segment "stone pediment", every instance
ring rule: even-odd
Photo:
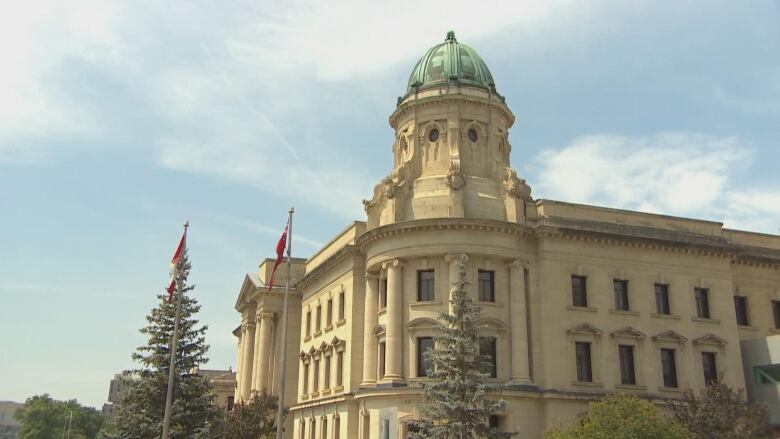
[[[378,324],[374,327],[373,332],[373,334],[374,336],[378,336],[384,334],[385,332],[385,325],[379,324]]]
[[[324,341],[320,344],[320,345],[318,349],[320,351],[325,351],[329,349],[330,347],[331,346]]]
[[[308,354],[309,355],[313,355],[317,353],[317,351],[313,346],[309,349]]]
[[[242,308],[252,300],[253,300],[256,293],[260,285],[260,281],[254,275],[250,274],[246,274],[235,305],[235,309],[240,312]]]
[[[493,318],[484,318],[480,323],[486,328],[493,329],[501,331],[504,331],[508,329],[507,325],[503,322],[497,319]]]
[[[345,342],[337,337],[334,337],[329,346],[336,347]]]
[[[407,325],[407,329],[422,328],[432,328],[437,326],[438,322],[434,319],[422,317],[423,318],[417,318],[411,321]]]
[[[727,341],[720,337],[711,333],[696,339],[692,342],[696,345],[707,345],[714,346],[723,347],[727,345]]]
[[[641,339],[645,338],[645,334],[631,327],[626,327],[613,332],[610,335],[613,337],[631,338],[636,339]]]
[[[573,334],[588,335],[599,336],[604,332],[594,326],[587,323],[582,324],[578,325],[568,329],[566,334]]]
[[[663,332],[652,337],[653,341],[659,342],[663,341],[666,342],[683,343],[687,342],[687,338],[676,332],[671,330]]]

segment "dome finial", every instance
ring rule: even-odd
[[[456,40],[454,31],[450,30],[449,32],[448,30],[446,37],[445,42],[454,42],[458,41]]]

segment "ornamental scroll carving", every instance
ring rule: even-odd
[[[446,186],[453,190],[458,190],[462,189],[465,185],[465,179],[462,172],[461,172],[459,160],[453,160],[450,164],[446,179]]]

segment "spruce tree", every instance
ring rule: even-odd
[[[434,348],[425,353],[431,365],[428,375],[432,382],[423,382],[424,401],[420,408],[422,420],[411,426],[411,437],[420,439],[437,438],[467,439],[476,438],[498,438],[506,435],[489,426],[489,417],[505,407],[505,401],[492,399],[487,394],[496,387],[488,385],[486,371],[490,366],[490,357],[480,354],[479,349],[482,325],[482,308],[472,300],[467,291],[469,284],[466,280],[466,259],[464,254],[458,264],[458,276],[452,296],[452,314],[440,314]]]
[[[162,430],[170,363],[170,346],[174,326],[176,298],[169,304],[166,294],[159,294],[159,305],[152,309],[146,318],[148,324],[139,331],[148,338],[146,345],[140,346],[131,356],[140,366],[133,372],[120,396],[116,414],[117,436],[122,439],[152,439],[160,437]],[[186,250],[176,280],[176,295],[182,295],[181,302],[179,332],[176,354],[170,434],[171,439],[183,439],[206,436],[212,425],[218,421],[220,410],[214,403],[214,395],[210,385],[203,377],[192,372],[207,361],[208,345],[204,342],[207,326],[199,324],[195,316],[200,309],[196,299],[189,294],[195,287],[186,283],[191,265]]]

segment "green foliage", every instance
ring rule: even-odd
[[[15,418],[22,423],[20,430],[17,437],[21,439],[43,439],[58,438],[67,432],[70,423],[70,432],[69,437],[73,439],[94,439],[104,424],[105,420],[99,412],[93,408],[81,406],[76,400],[62,401],[53,400],[48,394],[34,396],[27,399],[24,406],[15,413]]]
[[[658,409],[651,403],[630,395],[622,394],[616,394],[605,397],[601,400],[591,405],[587,415],[576,425],[567,430],[554,429],[546,431],[544,439],[686,439],[691,437],[684,427],[663,417]]]
[[[226,439],[247,439],[270,438],[274,437],[276,432],[275,418],[277,413],[278,401],[276,396],[254,393],[250,401],[245,404],[240,403],[235,405],[232,411],[228,412],[223,425],[221,438]]]
[[[680,401],[668,401],[676,419],[690,431],[694,439],[707,439],[711,438],[728,439],[749,439],[774,438],[775,436],[769,422],[768,413],[765,406],[748,403],[740,392],[736,392],[720,380],[710,384],[697,395],[691,390],[686,391],[684,399]]]
[[[166,295],[158,295],[159,303],[146,318],[148,324],[139,331],[148,337],[147,344],[138,348],[132,357],[141,367],[134,371],[120,394],[115,417],[118,439],[152,439],[160,436],[162,429],[169,371],[170,349],[175,317],[175,300],[169,304]],[[194,317],[201,307],[194,298],[186,294],[195,288],[186,284],[191,265],[185,251],[177,281],[176,295],[182,294],[179,338],[177,347],[170,435],[171,439],[183,439],[201,436],[220,418],[220,409],[215,406],[213,393],[210,384],[202,377],[189,372],[205,363],[208,347],[205,342],[206,325],[202,326]]]
[[[451,301],[453,314],[440,314],[435,347],[426,354],[432,366],[429,376],[432,381],[423,383],[425,400],[420,409],[422,419],[410,427],[412,438],[497,438],[506,435],[488,427],[489,416],[505,408],[505,401],[491,399],[486,395],[494,388],[486,383],[488,375],[484,372],[490,366],[488,357],[479,354],[480,331],[482,327],[482,308],[474,303],[467,291],[466,272],[466,259],[461,257],[458,267],[458,279],[455,283]]]

